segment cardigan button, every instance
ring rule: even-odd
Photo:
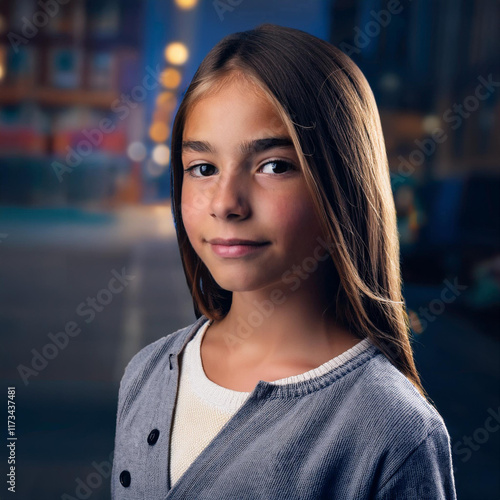
[[[157,429],[153,429],[148,436],[147,441],[149,445],[153,445],[156,444],[160,434],[160,431]]]
[[[120,483],[121,483],[123,487],[129,487],[131,482],[131,476],[129,472],[130,471],[125,470],[123,471],[122,471],[119,477]]]

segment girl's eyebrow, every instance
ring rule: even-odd
[[[248,141],[243,141],[238,148],[242,155],[249,155],[262,152],[274,148],[287,148],[294,147],[292,140],[288,137],[270,137]],[[209,143],[205,141],[192,140],[182,141],[182,152],[189,150],[196,152],[215,154],[217,150]]]

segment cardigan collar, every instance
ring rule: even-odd
[[[371,344],[368,348],[356,355],[345,363],[318,377],[293,383],[285,384],[274,384],[271,382],[260,380],[254,389],[251,393],[250,398],[281,398],[298,397],[303,396],[320,389],[324,388],[365,363],[375,356],[380,356],[383,362],[391,363],[375,345]],[[176,335],[173,342],[168,351],[170,369],[172,369],[172,356],[178,357],[199,329],[208,319],[205,315],[201,315],[194,323],[178,331],[180,335]]]

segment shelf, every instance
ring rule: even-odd
[[[117,92],[113,91],[100,91],[76,89],[38,88],[34,88],[7,86],[0,86],[0,104],[5,105],[14,105],[23,103],[24,101],[31,100],[35,101],[42,105],[53,106],[64,106],[85,105],[98,108],[110,108],[111,104],[119,97]]]

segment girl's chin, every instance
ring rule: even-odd
[[[243,279],[241,275],[229,276],[227,272],[223,277],[217,274],[212,274],[217,284],[223,289],[232,292],[243,292],[252,291],[260,289],[264,287],[268,284],[267,281],[263,281],[262,279],[252,278]]]

